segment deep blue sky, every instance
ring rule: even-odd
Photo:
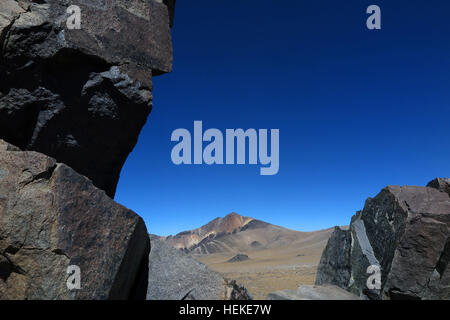
[[[134,150],[123,167],[116,200],[143,216],[151,233],[166,235],[197,227],[233,211],[296,230],[312,230],[348,224],[351,216],[364,206],[365,198],[376,195],[386,184],[423,185],[436,176],[450,176],[450,2],[431,0],[364,1],[360,0],[305,1],[253,0],[177,1],[176,19],[173,31],[174,51],[174,72],[154,79],[154,108]],[[280,128],[280,170],[277,176],[259,176],[259,165],[231,166],[175,166],[170,159],[171,148],[176,144],[170,141],[171,132],[178,128],[188,128],[192,133],[194,120],[202,120],[204,128],[257,128]],[[372,4],[380,5],[382,12],[382,31],[369,31],[366,27],[366,8]]]

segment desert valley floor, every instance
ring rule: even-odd
[[[299,248],[294,246],[281,249],[272,249],[256,251],[246,253],[250,259],[245,261],[233,262],[226,262],[235,255],[221,253],[195,257],[200,261],[204,263],[214,270],[219,272],[226,278],[235,279],[238,284],[243,284],[249,291],[253,295],[254,299],[265,299],[268,293],[279,290],[288,289],[295,289],[301,284],[314,284],[316,271],[322,251],[326,244],[325,241],[314,246]]]
[[[249,290],[250,294],[256,299],[266,299],[267,295],[274,291],[288,289],[295,289],[300,285],[314,284],[317,269],[322,253],[334,228],[310,232],[301,232],[288,229],[259,220],[232,213],[223,218],[217,218],[200,228],[180,233],[178,235],[158,238],[179,249],[188,250],[193,257],[224,276],[224,278],[235,280]],[[229,262],[238,255],[248,255],[248,260]]]

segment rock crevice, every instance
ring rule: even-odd
[[[450,272],[449,268],[450,252],[450,199],[447,187],[448,179],[436,179],[429,183],[427,187],[401,186],[390,186],[384,189],[374,198],[368,199],[363,210],[357,213],[352,219],[349,231],[335,230],[323,253],[317,273],[316,284],[331,283],[367,299],[450,299]],[[380,288],[373,288],[368,285],[368,279],[373,273],[368,272],[370,266],[380,267]],[[344,255],[335,254],[342,248],[344,249]],[[350,254],[345,248],[351,247]]]
[[[114,202],[103,191],[96,189],[88,179],[80,175],[64,164],[57,164],[55,160],[36,152],[9,151],[4,142],[0,141],[0,167],[6,172],[0,180],[0,299],[113,299],[144,298],[142,287],[137,293],[140,276],[140,266],[147,264],[150,245],[146,227],[142,219],[131,211]],[[69,265],[78,265],[81,271],[82,289],[73,291],[69,290],[66,285],[67,269]],[[23,186],[23,181],[31,181],[35,180]],[[141,279],[140,284],[147,285]]]

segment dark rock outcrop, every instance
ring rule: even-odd
[[[196,260],[191,256],[173,247],[158,239],[152,239],[152,248],[149,259],[149,278],[147,300],[249,300],[251,297],[245,288],[236,285],[236,281],[230,281],[225,279],[218,273],[210,269],[202,263]]]
[[[316,285],[330,284],[335,285],[340,287],[344,287],[348,285],[350,278],[351,267],[350,263],[351,241],[351,235],[349,230],[345,230],[339,227],[335,227],[335,229],[327,244],[326,248],[325,248],[320,261],[318,269],[320,270],[316,277]]]
[[[260,242],[256,241],[252,241],[254,242],[251,242],[250,247],[256,249],[263,248],[263,246]]]
[[[235,280],[231,280],[225,279],[225,281],[227,289],[226,298],[229,300],[253,300],[253,297],[243,285],[238,285]]]
[[[172,64],[172,50],[170,30],[170,17],[173,13],[175,1],[131,0],[73,0],[69,1],[63,0],[1,0],[0,8],[0,137],[23,150],[37,151],[52,157],[91,179],[95,185],[113,198],[123,164],[137,142],[138,136],[152,108],[152,76],[171,71]],[[81,29],[70,30],[66,24],[68,16],[67,10],[72,4],[81,8]]]
[[[232,263],[236,262],[240,262],[244,261],[249,260],[249,256],[245,254],[238,254],[236,255],[227,261],[228,262]]]
[[[170,26],[173,27],[174,21],[175,12],[175,8],[176,0],[159,0],[156,2],[163,2],[167,6],[169,10]]]
[[[428,187],[434,188],[447,193],[450,195],[450,179],[448,178],[436,178],[427,184],[427,188]]]
[[[114,202],[102,191],[93,186],[90,180],[80,175],[64,164],[58,163],[53,159],[40,153],[29,151],[24,152],[0,140],[0,299],[120,299],[145,298],[148,258],[150,244],[146,228],[142,219],[130,210]],[[81,289],[71,290],[67,287],[68,269],[73,264],[80,268]]]
[[[175,0],[1,0],[0,5],[0,140],[0,187],[0,299],[118,299],[145,298],[148,284],[148,260],[150,244],[145,224],[140,216],[112,201],[123,164],[136,143],[139,133],[152,109],[152,76],[170,72],[172,67],[172,49],[170,27],[173,22]],[[81,273],[81,289],[70,290],[66,284],[68,266],[79,266]],[[68,18],[74,15],[73,6],[81,10],[81,28],[71,28]]]
[[[336,229],[323,253],[316,277],[316,284],[333,283],[364,298],[377,299],[450,299],[450,198],[446,188],[447,179],[438,179],[428,185],[431,187],[399,186],[390,186],[385,188],[374,198],[368,199],[363,210],[357,213],[352,219],[349,232]],[[369,278],[378,268],[381,282],[378,286],[368,285]],[[337,253],[342,250],[342,257]]]

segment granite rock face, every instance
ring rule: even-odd
[[[137,142],[138,136],[152,108],[152,76],[172,71],[172,48],[170,30],[170,20],[173,15],[175,1],[131,0],[19,0],[1,0],[0,5],[0,137],[23,150],[37,151],[52,157],[91,179],[95,185],[113,198],[123,164]],[[67,22],[73,12],[67,10],[73,4],[81,9],[81,29],[69,29]]]
[[[374,198],[368,199],[363,210],[357,213],[352,219],[349,231],[335,230],[324,251],[317,273],[316,284],[330,283],[335,284],[364,298],[375,299],[450,299],[450,198],[445,183],[449,179],[437,179],[426,187],[404,186],[390,186],[385,188]],[[379,271],[380,277],[379,285],[371,276]],[[339,250],[343,252],[343,256],[335,255]]]
[[[147,297],[148,300],[248,300],[252,299],[246,289],[237,285],[235,281],[230,281],[225,279],[219,274],[180,250],[169,245],[156,238],[152,240],[152,248],[149,259],[149,277]]]
[[[93,186],[90,180],[80,175],[65,164],[57,163],[54,159],[40,153],[29,151],[22,151],[0,139],[0,299],[145,299],[148,258],[150,243],[145,225],[142,219],[130,210],[114,202],[102,191]],[[67,286],[68,275],[68,267],[74,265],[80,268],[80,290],[70,290]]]

